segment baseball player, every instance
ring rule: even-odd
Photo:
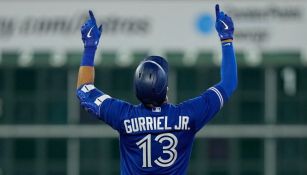
[[[194,140],[196,134],[204,125],[208,123],[230,98],[237,86],[237,69],[233,43],[234,26],[231,18],[219,9],[219,5],[216,5],[216,22],[215,26],[219,37],[221,41],[222,53],[221,76],[220,82],[206,90],[198,96],[176,105],[172,104],[167,101],[168,82],[168,62],[163,58],[159,56],[150,56],[146,58],[140,63],[136,69],[134,77],[134,87],[136,96],[141,103],[137,105],[133,105],[127,102],[113,98],[98,89],[94,86],[94,56],[102,31],[102,26],[97,26],[93,13],[89,10],[89,18],[81,28],[82,38],[84,45],[84,51],[78,76],[77,93],[81,106],[96,118],[101,120],[109,125],[119,133],[120,143],[120,159],[121,175],[138,175],[142,174],[155,175],[182,175],[186,174]]]

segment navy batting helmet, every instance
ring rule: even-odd
[[[168,82],[168,65],[167,61],[163,58],[158,56],[151,56],[144,59],[137,68],[135,72],[134,80],[135,92],[138,99],[144,104],[151,104],[154,106],[160,106],[166,99],[167,90]]]

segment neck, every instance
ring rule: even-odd
[[[147,107],[149,108],[160,107],[158,106],[154,106],[153,104],[143,104]],[[160,105],[161,106],[163,104],[167,103],[167,97],[164,102]]]

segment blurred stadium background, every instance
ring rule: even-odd
[[[60,1],[42,0],[0,0],[0,175],[108,175],[119,174],[119,155],[117,134],[102,122],[96,121],[79,108],[75,93],[77,71],[82,52],[82,45],[79,29],[87,14],[87,9],[93,9],[98,21],[104,24],[104,31],[96,59],[96,85],[112,96],[137,104],[132,87],[133,73],[137,63],[145,56],[153,53],[167,57],[171,65],[169,98],[171,102],[177,103],[197,95],[210,86],[219,81],[220,46],[214,27],[214,5],[217,1],[233,18],[236,26],[235,44],[237,52],[239,83],[238,91],[215,119],[198,134],[192,154],[188,175],[307,175],[307,169],[307,39],[305,30],[307,26],[307,0],[279,0],[193,1],[173,0],[160,1],[122,0],[84,1],[64,0]]]

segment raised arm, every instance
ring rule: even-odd
[[[77,84],[77,88],[84,84],[89,84],[89,83],[93,84],[95,75],[94,74],[94,59],[96,50],[99,43],[99,41],[102,31],[102,26],[101,24],[98,28],[97,26],[95,18],[92,11],[89,11],[89,18],[81,28],[82,39],[84,44],[83,58],[82,59],[79,70]]]
[[[78,76],[77,89],[76,94],[80,102],[81,107],[91,114],[96,118],[103,121],[115,129],[120,131],[120,121],[122,116],[127,113],[131,105],[127,103],[111,97],[98,89],[94,85],[94,60],[95,54],[99,41],[102,31],[102,26],[97,27],[95,18],[92,12],[93,11],[89,11],[89,18],[81,28],[82,39],[84,44],[84,48],[83,57],[81,62]]]
[[[221,40],[222,50],[222,54],[221,75],[221,80],[219,84],[222,87],[226,94],[228,98],[230,97],[237,87],[237,81],[238,83],[237,74],[237,67],[235,54],[233,46],[233,41],[234,25],[232,19],[226,14],[222,11],[220,11],[219,5],[216,5],[215,9],[216,13],[216,29],[218,33]]]

